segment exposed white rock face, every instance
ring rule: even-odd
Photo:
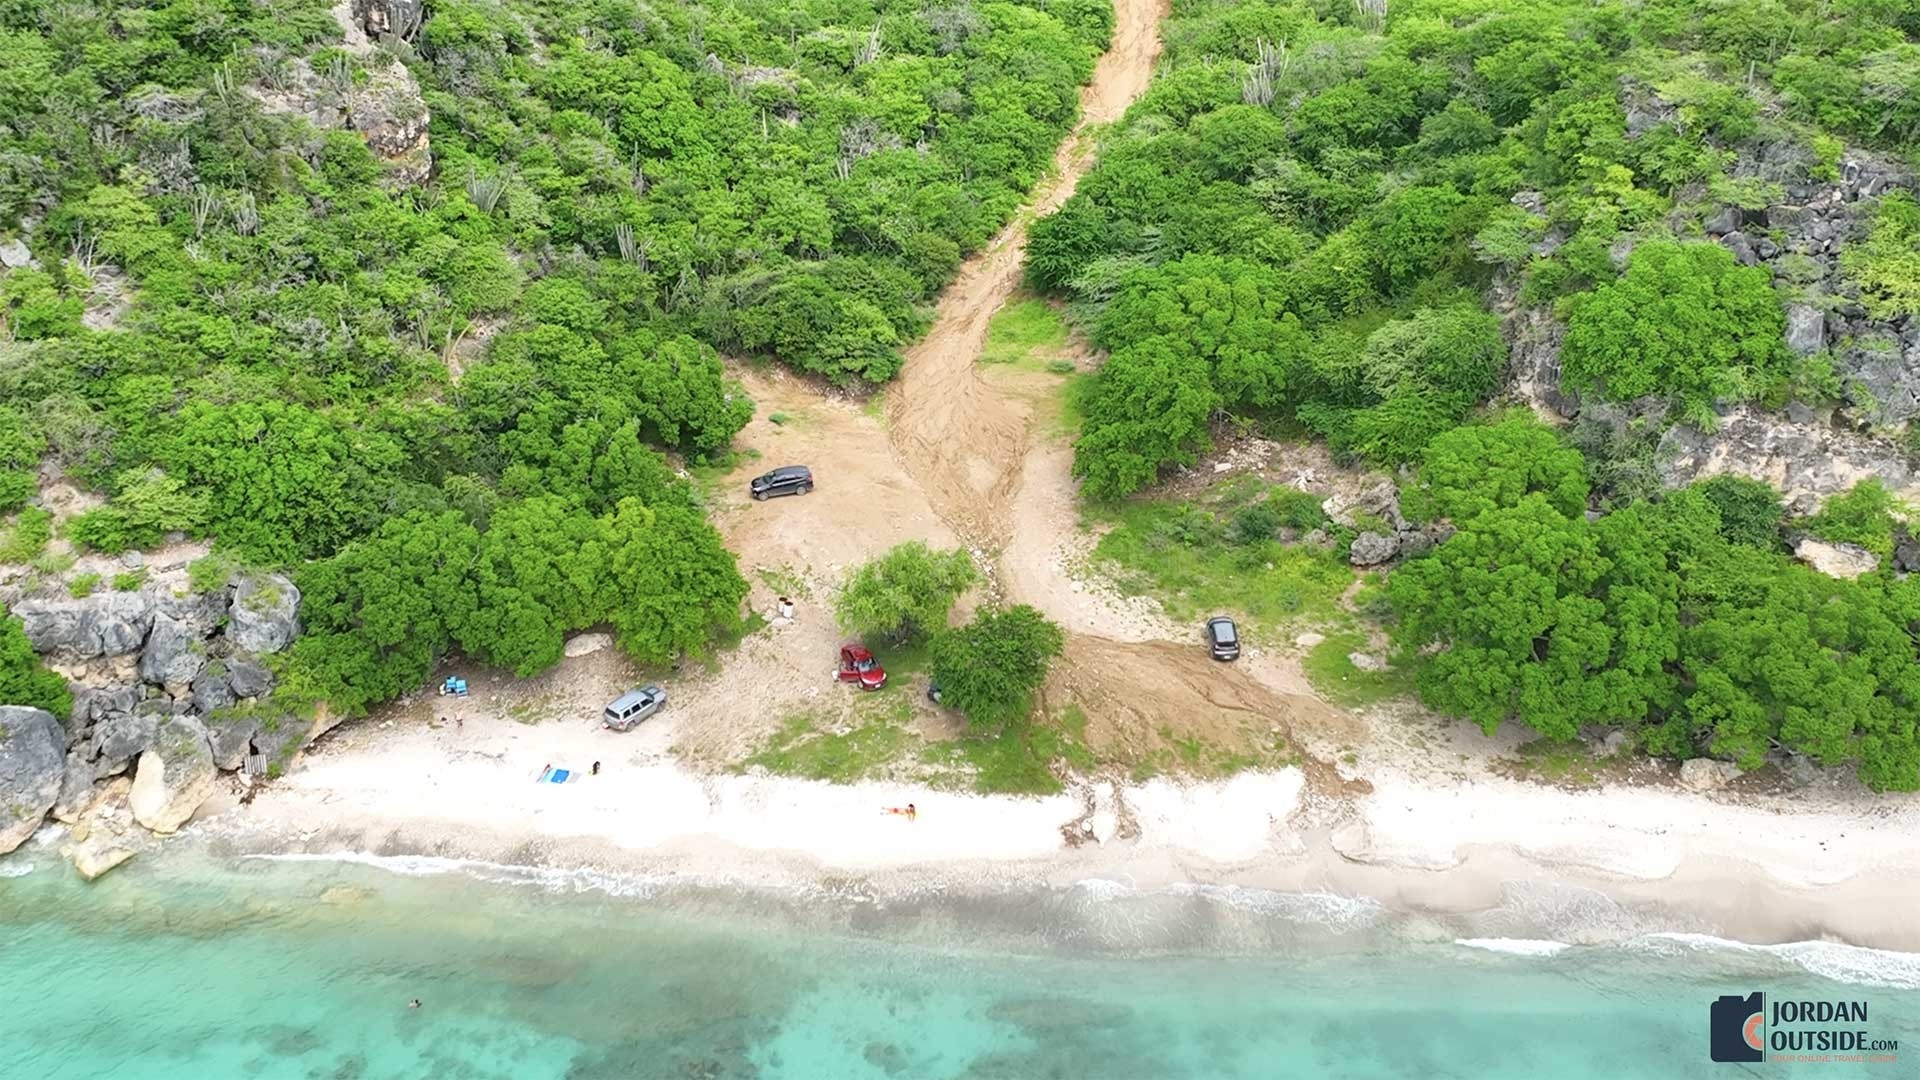
[[[129,805],[135,821],[157,833],[172,833],[184,825],[213,792],[217,771],[205,727],[196,719],[184,716],[170,718],[155,735],[154,748],[140,754],[129,796]]]
[[[1741,771],[1733,763],[1704,758],[1696,758],[1684,762],[1680,769],[1680,782],[1691,790],[1702,792],[1718,790],[1740,775]]]
[[[1879,559],[1875,554],[1856,545],[1828,542],[1808,537],[1800,540],[1794,547],[1795,557],[1814,569],[1835,578],[1852,579],[1874,571],[1879,566]]]

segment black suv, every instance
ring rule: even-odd
[[[1231,618],[1224,616],[1216,616],[1207,622],[1206,627],[1208,640],[1212,657],[1217,660],[1230,661],[1237,659],[1240,654],[1240,643],[1236,625]]]
[[[805,495],[813,489],[813,479],[809,467],[796,465],[779,467],[752,480],[750,487],[752,497],[757,500],[784,495]]]

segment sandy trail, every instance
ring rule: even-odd
[[[1157,27],[1166,10],[1165,0],[1116,0],[1116,23],[1110,48],[1098,61],[1091,81],[1081,94],[1081,121],[1056,151],[1051,178],[1043,181],[1025,208],[988,246],[969,259],[938,302],[934,323],[924,338],[907,353],[905,365],[888,398],[888,425],[896,453],[944,519],[974,548],[996,550],[1008,540],[1008,515],[1028,447],[1031,406],[988,387],[976,370],[990,319],[1020,283],[1029,221],[1054,211],[1070,197],[1093,160],[1093,128],[1115,121],[1146,88],[1161,48]]]

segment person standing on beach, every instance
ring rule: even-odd
[[[909,821],[913,822],[917,820],[917,810],[916,805],[910,802],[906,808],[906,815]]]

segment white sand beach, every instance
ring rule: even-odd
[[[809,885],[860,877],[880,889],[1011,881],[1065,883],[1101,877],[1136,887],[1219,884],[1361,897],[1416,911],[1471,912],[1509,903],[1515,888],[1564,888],[1672,908],[1708,931],[1757,942],[1823,939],[1920,952],[1920,925],[1911,916],[1920,893],[1920,801],[1910,796],[1724,796],[1616,785],[1581,791],[1491,777],[1469,782],[1381,770],[1369,778],[1374,790],[1338,807],[1317,806],[1299,769],[1247,773],[1219,782],[1092,783],[1051,797],[981,796],[884,782],[838,785],[763,775],[701,773],[673,758],[674,723],[665,717],[625,736],[607,732],[585,719],[533,725],[472,709],[462,725],[362,724],[334,733],[246,806],[229,796],[206,808],[192,831],[252,850],[425,855],[668,874],[760,885]],[[1062,830],[1071,823],[1091,826],[1092,840],[1070,846]],[[569,783],[538,782],[548,766],[574,771]],[[882,811],[910,803],[918,810],[913,820]],[[1604,938],[1604,919],[1581,932]]]

